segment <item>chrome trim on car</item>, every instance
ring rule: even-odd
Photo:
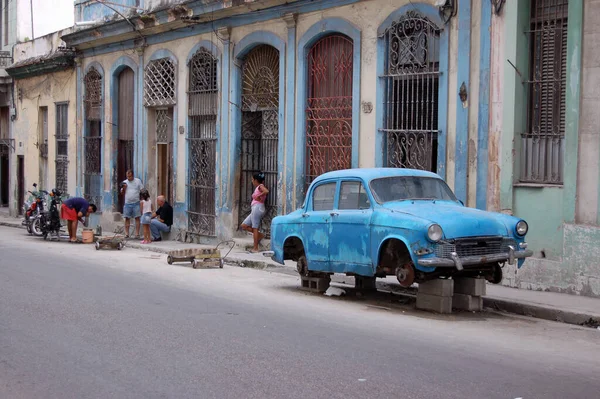
[[[464,266],[480,265],[490,263],[510,261],[511,257],[514,259],[522,259],[533,255],[533,251],[529,250],[519,250],[517,251],[513,250],[512,254],[507,252],[481,256],[472,256],[460,257],[456,256],[451,259],[434,257],[419,259],[418,264],[425,267],[455,267],[459,270],[463,270]]]

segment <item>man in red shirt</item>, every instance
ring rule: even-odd
[[[84,223],[82,219],[84,216],[87,217],[92,213],[96,212],[97,208],[94,204],[91,204],[83,198],[77,197],[73,197],[64,201],[61,206],[61,219],[67,220],[68,230],[71,242],[77,242],[76,234],[77,228],[77,222],[80,221]]]

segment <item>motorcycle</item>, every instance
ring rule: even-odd
[[[45,207],[46,203],[45,197],[49,193],[44,190],[27,191],[31,195],[28,200],[24,203],[23,210],[24,218],[22,222],[22,225],[26,226],[28,233],[38,236],[42,235],[40,227],[40,217]],[[37,183],[33,184],[34,189],[37,189]]]
[[[50,194],[49,192],[49,206],[47,210],[41,213],[40,218],[40,229],[44,239],[48,239],[48,236],[52,234],[56,235],[57,239],[60,239],[61,228],[60,209],[63,200],[62,193],[58,190],[54,188]]]

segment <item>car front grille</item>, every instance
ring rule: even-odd
[[[451,252],[456,252],[459,257],[476,256],[482,256],[501,253],[508,252],[511,245],[516,248],[517,245],[515,240],[510,238],[496,237],[470,237],[464,238],[450,240],[437,244],[434,252],[436,257],[451,259]]]

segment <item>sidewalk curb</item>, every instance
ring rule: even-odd
[[[503,311],[509,313],[547,320],[582,326],[596,327],[600,326],[600,319],[597,315],[573,312],[555,309],[538,305],[522,303],[491,297],[483,297],[483,306],[495,310]]]
[[[25,228],[19,222],[19,224],[8,222],[6,222],[0,221],[0,226],[10,227],[15,228]]]

